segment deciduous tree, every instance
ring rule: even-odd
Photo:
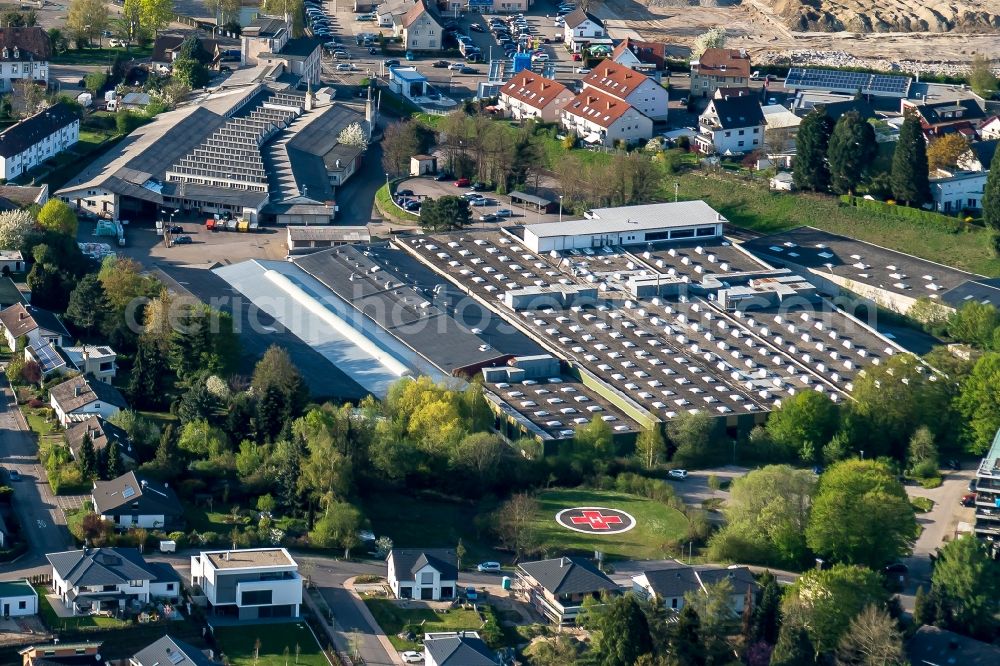
[[[694,44],[692,48],[692,57],[697,57],[701,55],[709,48],[724,48],[726,41],[726,31],[724,27],[715,27],[695,38]]]
[[[702,463],[712,457],[711,445],[712,441],[712,436],[715,426],[714,420],[707,413],[699,411],[695,413],[683,412],[669,422],[667,426],[667,436],[676,448],[674,455],[674,461],[684,466]]]
[[[37,220],[39,225],[44,229],[70,237],[76,237],[78,224],[77,217],[69,205],[59,199],[51,198],[44,204],[38,214]]]
[[[998,623],[997,618],[1000,611],[1000,570],[990,557],[986,544],[972,535],[964,535],[942,547],[932,573],[932,590],[940,599],[945,621],[950,629],[984,640],[991,638]]]
[[[878,569],[909,553],[916,538],[917,530],[915,515],[904,489],[887,465],[879,461],[851,459],[832,465],[821,476],[806,529],[806,540],[811,549],[820,555],[838,562],[863,565]]]
[[[803,391],[783,400],[780,408],[771,413],[766,424],[766,428],[774,443],[784,448],[788,459],[794,460],[805,444],[810,443],[815,446],[822,446],[830,440],[837,430],[839,423],[839,408],[827,396],[815,391]]]
[[[69,5],[66,21],[66,28],[75,40],[79,41],[84,38],[89,44],[96,37],[100,37],[109,24],[110,16],[108,6],[101,0],[72,0]]]
[[[644,466],[647,470],[652,469],[659,463],[666,452],[666,447],[661,430],[658,424],[652,424],[641,431],[636,440],[636,454]]]
[[[902,636],[895,622],[884,609],[873,606],[868,606],[851,620],[847,630],[841,638],[837,648],[836,666],[906,666],[908,662],[903,646]]]
[[[972,60],[968,79],[970,87],[980,96],[990,100],[1000,87],[997,76],[993,72],[993,68],[989,59],[978,53]]]
[[[25,238],[35,225],[35,220],[28,211],[19,209],[0,213],[0,249],[7,250],[21,250],[24,244]]]
[[[427,230],[446,230],[465,227],[471,222],[472,216],[468,201],[457,196],[447,195],[432,199],[425,199],[422,204],[420,214],[421,227]]]
[[[956,132],[933,139],[926,148],[929,169],[933,170],[941,168],[953,168],[957,165],[959,158],[969,150],[969,141],[961,134]]]
[[[988,450],[1000,425],[1000,367],[1000,352],[987,352],[977,360],[970,375],[962,382],[956,404],[958,410],[964,418],[963,429],[963,437],[967,452],[980,456]]]
[[[500,507],[495,516],[496,529],[502,543],[515,552],[515,556],[518,560],[526,553],[533,551],[536,543],[536,537],[533,527],[533,521],[538,508],[538,501],[526,493],[516,493]]]

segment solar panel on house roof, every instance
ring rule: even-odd
[[[42,372],[46,373],[61,366],[63,362],[61,358],[51,345],[47,344],[34,349],[35,354],[41,367]]]
[[[816,88],[849,93],[859,91],[864,94],[905,97],[912,81],[910,77],[832,70],[800,68],[791,68],[785,82],[785,88]]]

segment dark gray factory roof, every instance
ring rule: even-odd
[[[403,252],[384,245],[357,245],[340,247],[296,258],[296,264],[381,327],[446,373],[450,374],[463,368],[487,364],[511,355],[542,354],[541,348],[470,298],[459,293],[443,279]],[[482,329],[480,333],[473,333],[472,328]]]

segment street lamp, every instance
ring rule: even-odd
[[[559,196],[559,220],[560,224],[562,222],[563,208],[563,196],[561,193]]]
[[[675,203],[678,202],[679,194],[679,181],[675,181]]]

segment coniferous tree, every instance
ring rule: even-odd
[[[89,433],[85,434],[79,450],[79,466],[82,474],[85,479],[89,479],[93,477],[97,474],[97,456],[96,451]]]
[[[143,336],[139,341],[133,365],[133,369],[127,387],[127,391],[133,404],[138,408],[146,408],[155,409],[161,407],[165,403],[166,381],[169,371],[163,355],[153,339]]]
[[[783,626],[779,638],[772,655],[771,666],[807,666],[815,663],[815,650],[810,639],[806,628],[798,624]]]
[[[123,474],[120,452],[120,447],[117,439],[111,438],[104,452],[105,462],[104,460],[105,478],[109,480],[114,479]]]
[[[754,610],[753,618],[752,641],[763,641],[771,645],[776,645],[782,623],[781,598],[781,591],[776,579],[769,571],[761,582],[762,587],[759,601]]]
[[[996,157],[1000,152],[999,150],[993,157],[984,191],[982,200],[983,216],[983,220],[986,226],[995,232],[1000,232],[1000,157]]]
[[[852,193],[865,176],[877,154],[877,144],[873,126],[862,118],[857,111],[851,111],[841,116],[835,125],[829,141],[828,158],[831,188],[838,194]]]
[[[814,108],[800,123],[796,140],[796,154],[793,172],[793,179],[797,188],[818,191],[824,191],[829,187],[830,173],[826,158],[833,126],[830,119],[822,108]]]
[[[653,648],[648,623],[645,615],[632,595],[626,595],[612,600],[602,618],[601,625],[600,662],[602,666],[632,666],[639,656],[651,653]]]
[[[678,620],[674,625],[670,643],[668,662],[669,666],[704,666],[706,659],[705,649],[702,640],[700,628],[700,619],[695,609],[690,605],[686,604],[679,613]]]
[[[918,115],[915,111],[909,110],[904,115],[904,119],[893,156],[890,178],[893,195],[898,200],[918,206],[931,200],[925,140]]]

